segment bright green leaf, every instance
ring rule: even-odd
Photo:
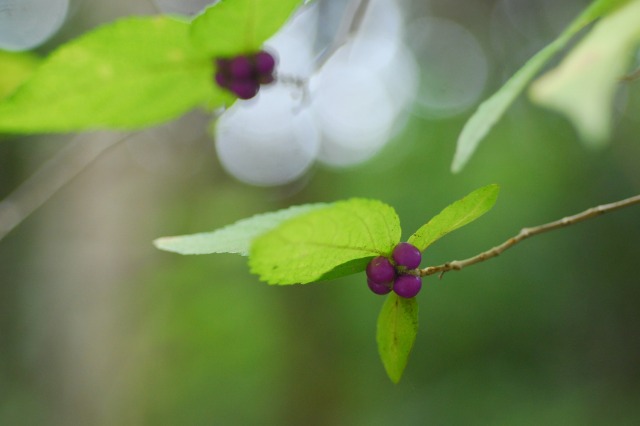
[[[222,0],[207,9],[192,22],[191,29],[191,37],[195,45],[212,55],[221,57],[237,55],[242,52],[253,52],[258,51],[263,43],[282,27],[295,9],[302,4],[302,0]]]
[[[189,24],[169,17],[131,17],[108,24],[62,46],[42,64],[30,79],[0,105],[0,131],[22,133],[45,132],[63,132],[102,128],[134,129],[155,124],[172,119],[199,105],[206,104],[212,97],[225,98],[212,83],[213,66],[210,57],[192,48],[188,35]]]
[[[327,277],[334,278],[356,272],[352,262],[360,259],[359,270],[363,270],[366,263],[363,259],[381,255],[389,255],[394,246],[399,242],[401,234],[399,220],[393,208],[379,201],[363,199],[352,199],[334,203],[328,206],[300,216],[286,222],[280,226],[256,239],[251,247],[249,262],[252,272],[259,275],[261,279],[271,284],[283,284],[310,283]]]
[[[418,324],[418,306],[415,298],[407,299],[398,296],[394,293],[390,293],[381,310],[377,324],[377,337],[378,351],[388,376],[395,384],[400,381],[417,334]]]
[[[34,54],[23,52],[9,52],[0,50],[0,100],[4,98],[14,91],[19,85],[29,78],[41,61]]]
[[[596,0],[575,19],[559,37],[536,54],[501,87],[498,91],[480,105],[476,111],[466,123],[458,139],[452,167],[452,172],[459,172],[467,163],[481,141],[513,102],[548,61],[557,53],[564,48],[574,35],[587,25],[596,19],[609,13],[630,0]]]
[[[155,240],[154,245],[159,249],[186,255],[221,253],[236,253],[244,256],[248,255],[251,242],[259,236],[281,224],[285,221],[297,216],[326,206],[326,204],[319,203],[292,207],[274,212],[259,214],[249,218],[241,220],[233,224],[212,232],[178,236],[164,237]]]
[[[408,242],[412,244],[422,251],[434,242],[443,236],[475,220],[491,209],[496,202],[499,191],[498,185],[493,184],[478,189],[469,194],[465,197],[448,206],[419,229],[409,238]]]
[[[538,79],[531,87],[530,92],[531,99],[537,103],[565,114],[574,124],[583,140],[592,145],[597,146],[607,142],[611,131],[611,110],[614,96],[622,75],[627,71],[636,50],[640,42],[640,0],[636,0],[619,9],[601,20],[585,38],[570,53],[559,66]]]

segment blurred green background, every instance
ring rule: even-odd
[[[640,284],[636,263],[640,257],[640,207],[633,207],[526,241],[495,259],[443,277],[427,277],[420,295],[420,331],[401,384],[390,383],[378,358],[375,340],[376,317],[384,299],[367,291],[364,274],[308,286],[269,287],[247,272],[246,259],[231,255],[186,257],[157,251],[150,242],[160,236],[212,230],[250,215],[306,202],[331,201],[355,196],[377,198],[397,208],[406,237],[449,203],[482,185],[498,182],[502,189],[496,208],[480,220],[434,244],[424,255],[423,266],[468,257],[504,241],[525,226],[536,225],[640,193],[640,94],[637,81],[623,88],[613,143],[601,152],[584,149],[567,120],[520,99],[491,133],[467,168],[457,176],[448,172],[458,134],[471,110],[439,120],[416,114],[380,154],[362,165],[341,170],[317,166],[298,183],[276,188],[256,188],[238,182],[221,170],[211,140],[205,135],[184,140],[185,127],[159,148],[144,134],[113,147],[0,243],[0,425],[521,425],[636,425],[640,423]],[[494,14],[499,2],[458,1],[403,2],[407,14],[444,16],[466,27],[478,38],[491,65],[483,97],[488,96],[523,60],[557,33],[557,28],[543,27],[534,47],[521,43],[514,28],[495,26]],[[67,135],[0,139],[0,196],[6,196],[70,139]],[[41,49],[45,51],[98,23],[122,15],[154,12],[147,2],[83,3],[61,32]],[[556,3],[537,1],[568,19],[588,2]],[[488,34],[497,32],[504,42],[498,50]],[[148,161],[157,148],[169,154],[155,162]],[[204,130],[205,122],[197,115],[190,117]]]

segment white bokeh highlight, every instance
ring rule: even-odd
[[[216,149],[222,166],[233,176],[246,183],[259,186],[270,186],[286,184],[299,178],[309,169],[316,159],[319,147],[319,133],[309,110],[299,108],[299,101],[294,98],[286,87],[277,85],[267,88],[263,88],[257,98],[247,101],[238,101],[218,119],[215,131]]]
[[[414,53],[420,70],[420,86],[415,107],[416,113],[431,118],[441,118],[456,115],[475,104],[483,93],[488,76],[488,61],[484,52],[478,41],[467,29],[452,21],[441,18],[428,17],[419,19],[411,24],[407,38]]]
[[[327,60],[314,44],[318,21],[318,6],[313,3],[302,9],[285,27],[266,43],[266,49],[275,53],[278,59],[277,70],[278,85],[262,87],[256,100],[238,102],[220,117],[216,130],[216,145],[222,166],[236,178],[249,184],[267,186],[284,184],[300,178],[316,161],[331,167],[347,167],[365,162],[378,153],[398,131],[400,123],[406,122],[419,85],[419,69],[412,52],[404,42],[404,19],[397,2],[388,0],[371,0],[357,32],[345,40],[340,40],[338,45]]]
[[[323,141],[319,161],[332,166],[346,166],[356,164],[369,159],[379,151],[388,140],[395,120],[396,110],[381,81],[377,75],[366,68],[349,65],[346,61],[339,61],[339,54],[324,69],[313,86],[311,110],[318,125],[322,129]]]
[[[69,0],[0,0],[0,49],[11,51],[20,51],[32,49],[44,43],[56,33],[65,21],[69,10]]]
[[[171,14],[194,15],[200,12],[208,6],[217,2],[217,0],[152,0],[158,10],[163,13]]]

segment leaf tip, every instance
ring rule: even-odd
[[[169,251],[173,251],[169,249],[167,244],[171,242],[170,241],[172,237],[161,237],[151,241],[154,246],[154,247],[160,250]]]

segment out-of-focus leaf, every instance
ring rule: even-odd
[[[191,37],[195,45],[214,56],[232,56],[245,52],[253,52],[258,51],[264,42],[283,26],[294,10],[302,4],[302,0],[222,0],[208,8],[194,20],[191,26]]]
[[[417,334],[418,324],[418,305],[415,298],[407,299],[398,296],[394,293],[390,293],[382,308],[377,321],[377,337],[378,351],[388,376],[395,383],[399,383],[405,368]]]
[[[630,0],[596,0],[575,19],[560,36],[536,54],[519,70],[494,94],[480,105],[476,111],[466,123],[458,139],[452,167],[452,172],[459,172],[467,163],[481,141],[513,102],[548,61],[560,51],[577,32],[596,19],[607,14],[628,2]]]
[[[221,253],[236,253],[244,256],[248,255],[251,243],[254,239],[290,219],[297,216],[326,206],[326,204],[319,203],[291,207],[287,209],[256,215],[212,232],[200,233],[188,235],[164,237],[155,240],[154,245],[159,249],[186,255]]]
[[[17,87],[30,77],[40,62],[39,58],[31,53],[21,52],[9,52],[0,50],[0,100],[12,93]]]
[[[475,220],[491,209],[496,202],[499,191],[499,185],[493,184],[478,189],[450,205],[443,210],[415,232],[407,241],[422,251],[434,242],[443,236]]]
[[[205,104],[214,97],[223,98],[222,92],[212,84],[213,64],[208,55],[193,48],[188,36],[189,24],[169,17],[131,17],[102,26],[62,46],[48,57],[27,82],[0,104],[0,131],[17,133],[62,132],[101,128],[131,129],[148,126],[172,119],[196,106]]]
[[[604,144],[609,140],[611,129],[611,109],[615,93],[621,78],[627,70],[640,41],[640,0],[635,0],[602,19],[584,39],[570,53],[558,67],[550,71],[535,82],[530,89],[530,97],[535,102],[564,114],[571,120],[584,141],[590,145],[597,146]]]
[[[335,278],[357,272],[354,268],[339,267],[346,264],[353,265],[352,261],[382,255],[388,256],[393,248],[399,242],[401,230],[398,217],[393,208],[377,200],[359,199],[351,199],[337,202],[328,206],[297,217],[284,223],[280,226],[256,239],[251,247],[249,262],[252,272],[259,275],[261,279],[271,284],[302,284],[317,281],[326,277]],[[355,263],[363,270],[366,265],[364,261]]]

